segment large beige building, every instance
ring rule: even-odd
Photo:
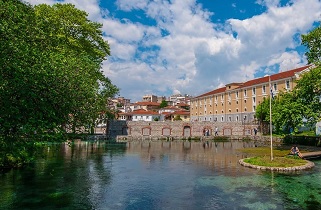
[[[265,98],[269,97],[271,91],[275,96],[281,91],[291,91],[295,85],[295,81],[299,78],[300,74],[308,70],[313,67],[309,65],[303,67],[259,78],[254,79],[243,83],[230,83],[221,88],[216,89],[198,96],[191,99],[190,110],[190,117],[191,121],[202,121],[225,122],[233,122],[238,121],[247,122],[251,122],[255,120],[255,114],[256,108],[263,100]]]

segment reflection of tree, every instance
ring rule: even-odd
[[[112,162],[114,157],[122,156],[127,148],[114,146],[109,146],[105,143],[95,142],[82,142],[70,145],[66,144],[53,144],[48,146],[46,155],[43,159],[39,159],[33,167],[26,168],[22,173],[20,178],[16,178],[15,185],[7,189],[7,192],[0,190],[1,195],[8,195],[7,198],[14,194],[14,201],[11,201],[17,209],[22,208],[27,204],[29,208],[39,208],[39,206],[50,209],[59,208],[84,209],[95,209],[98,201],[105,194],[105,190],[110,185],[112,178]],[[23,190],[15,191],[17,186],[21,186]]]

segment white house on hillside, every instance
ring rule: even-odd
[[[156,117],[158,119],[160,118],[160,114],[156,112],[151,111],[147,111],[143,109],[139,109],[141,110],[136,110],[132,112],[124,113],[119,113],[119,120],[123,120],[140,121],[155,121]]]

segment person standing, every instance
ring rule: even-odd
[[[256,136],[257,135],[257,131],[258,131],[256,127],[254,127],[254,135]]]
[[[218,134],[218,127],[215,127],[215,136],[219,135]]]

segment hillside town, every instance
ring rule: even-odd
[[[235,82],[197,96],[193,97],[187,94],[181,95],[182,94],[173,95],[169,97],[152,95],[144,95],[141,101],[133,103],[128,99],[121,97],[109,99],[108,106],[115,116],[115,119],[123,121],[174,121],[179,120],[189,122],[189,121],[228,122],[243,122],[252,123],[256,121],[255,116],[256,107],[266,98],[271,95],[276,96],[281,92],[293,90],[296,84],[295,81],[299,79],[301,75],[315,67],[312,65],[307,65],[301,67],[258,78],[243,82]]]
[[[112,111],[115,115],[115,119],[125,121],[173,121],[175,120],[190,121],[190,101],[192,97],[187,94],[182,95],[182,94],[173,95],[169,97],[161,96],[151,95],[145,95],[142,97],[142,101],[131,103],[130,99],[127,99],[123,97],[111,98],[108,102],[108,106]]]

